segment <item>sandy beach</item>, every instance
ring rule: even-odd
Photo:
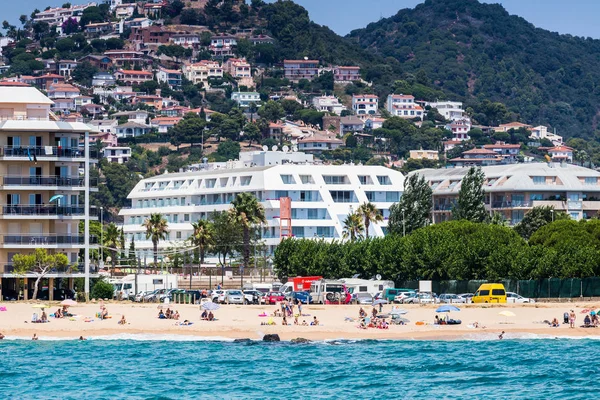
[[[199,305],[169,305],[173,309],[179,311],[181,317],[179,321],[158,319],[159,304],[105,303],[112,319],[100,320],[94,316],[100,309],[100,303],[79,304],[70,309],[78,317],[63,319],[49,318],[49,323],[31,323],[32,314],[41,310],[33,308],[34,302],[22,303],[6,302],[0,304],[0,309],[5,306],[7,311],[0,311],[0,332],[8,338],[29,338],[35,333],[41,338],[71,338],[129,334],[172,335],[184,335],[211,338],[238,338],[261,339],[264,334],[277,333],[283,341],[299,337],[314,340],[341,339],[418,339],[443,340],[496,338],[501,331],[506,331],[505,338],[519,338],[534,335],[553,337],[600,337],[600,328],[580,328],[586,315],[583,310],[600,310],[600,302],[547,303],[516,305],[457,305],[462,311],[450,313],[450,317],[462,321],[461,325],[433,325],[437,305],[396,305],[409,312],[405,316],[410,322],[405,325],[392,325],[387,329],[360,329],[357,322],[349,322],[346,317],[357,319],[360,306],[328,306],[318,305],[304,306],[300,324],[304,319],[309,324],[315,315],[320,322],[320,326],[282,326],[280,317],[272,318],[277,325],[260,325],[271,317],[259,317],[264,312],[271,315],[276,306],[248,306],[224,305],[214,313],[217,321],[201,321]],[[563,323],[563,312],[574,309],[577,316],[577,328],[571,329]],[[551,321],[556,317],[562,325],[556,328],[549,327],[543,320]],[[46,313],[51,314],[59,308],[58,303],[53,303]],[[515,317],[504,317],[498,313],[508,311],[514,312]],[[186,319],[194,323],[189,326],[183,326],[178,323]],[[126,318],[127,325],[117,324],[123,314]],[[382,311],[389,312],[393,307],[387,304]],[[86,323],[86,317],[90,317],[91,321]],[[425,325],[416,325],[421,320]],[[477,321],[479,328],[472,326]],[[370,315],[371,306],[366,309]]]

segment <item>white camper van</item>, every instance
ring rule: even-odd
[[[178,288],[178,280],[177,275],[172,274],[158,275],[152,275],[138,274],[136,279],[136,274],[129,274],[118,280],[111,280],[111,282],[115,288],[114,297],[121,300],[133,299],[137,293],[142,292],[153,291],[159,289],[174,289]]]
[[[394,288],[395,286],[394,281],[378,280],[369,280],[353,278],[345,278],[339,280],[345,283],[349,291],[355,298],[357,293],[368,293],[374,297],[379,293],[383,292],[386,288]]]

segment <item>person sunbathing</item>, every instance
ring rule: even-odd
[[[554,318],[552,321],[551,326],[554,327],[559,327],[560,324],[559,323],[557,318]]]
[[[122,315],[122,317],[120,321],[119,320],[118,324],[123,325],[127,324],[126,323],[126,319],[124,315]]]
[[[108,316],[108,312],[106,307],[104,307],[101,313],[101,319],[103,320],[107,318]]]
[[[202,314],[201,315],[201,320],[208,320],[208,314],[207,310],[204,310]]]
[[[304,321],[303,319],[302,326],[308,326],[308,324],[305,319]]]
[[[319,321],[318,321],[316,316],[315,315],[312,323],[311,321],[311,325],[313,326],[317,326],[319,325]]]
[[[208,315],[208,321],[214,321],[215,319],[213,314],[211,310]]]
[[[160,310],[158,316],[159,319],[166,319],[166,317],[162,310]]]

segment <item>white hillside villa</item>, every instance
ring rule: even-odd
[[[311,238],[342,239],[344,219],[362,203],[369,201],[375,204],[381,211],[385,219],[381,224],[371,224],[369,232],[370,237],[382,237],[385,233],[390,205],[399,201],[404,182],[402,173],[380,166],[348,165],[325,165],[316,163],[311,155],[300,152],[270,151],[242,152],[239,160],[222,163],[207,163],[193,166],[184,172],[166,174],[141,180],[128,195],[133,207],[121,210],[120,215],[124,217],[124,230],[127,243],[134,239],[137,250],[151,260],[153,249],[151,241],[147,240],[141,223],[153,213],[162,213],[169,223],[169,232],[167,240],[159,242],[159,252],[187,239],[192,233],[192,222],[207,218],[216,211],[224,211],[230,208],[230,203],[238,193],[247,192],[254,194],[265,208],[267,223],[261,228],[263,241],[271,254],[281,241],[280,222],[281,209],[280,198],[291,197],[291,234],[298,238]]]

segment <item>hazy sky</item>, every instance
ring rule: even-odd
[[[564,0],[482,0],[489,3],[500,3],[507,9],[509,13],[519,15],[535,25],[548,30],[580,36],[600,38],[600,24],[596,23],[600,12],[600,0],[580,0],[569,3]],[[411,8],[423,1],[416,0],[294,0],[307,9],[312,19],[319,24],[326,25],[338,33],[344,35],[354,29],[360,28],[383,17],[388,17],[397,13],[400,8]],[[24,1],[0,0],[3,12],[0,18],[7,19],[13,23],[18,23],[18,17],[22,14],[29,14],[36,8],[41,10],[48,6],[59,6],[68,0],[30,0]],[[89,1],[83,0],[69,0],[74,4],[82,4]]]

